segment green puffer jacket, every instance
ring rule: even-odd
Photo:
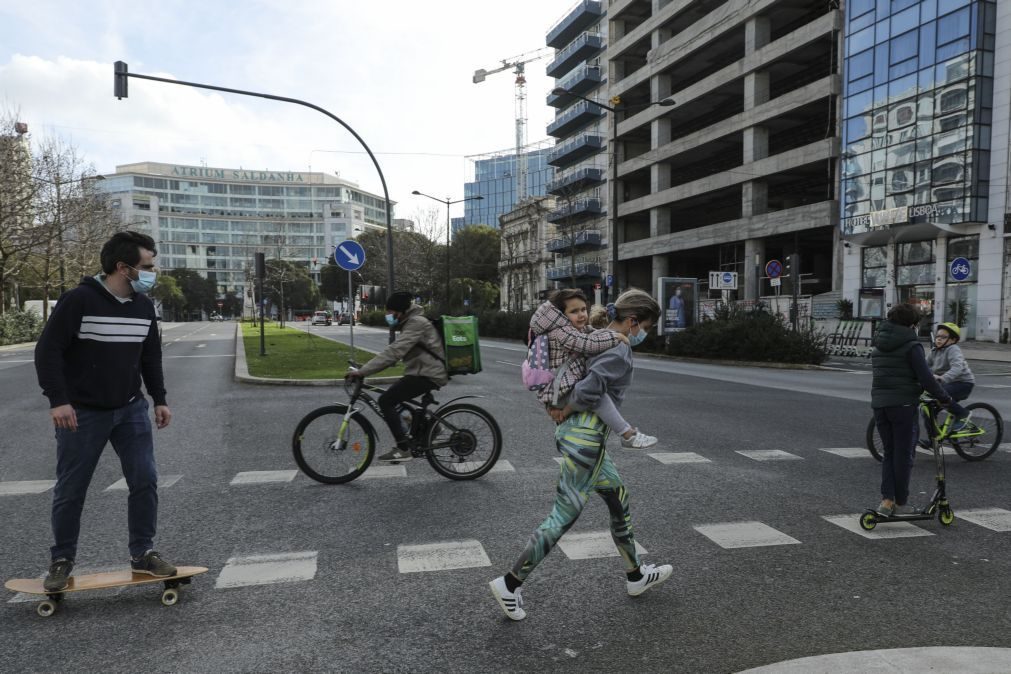
[[[918,344],[917,334],[912,328],[885,321],[880,326],[874,338],[874,349],[871,356],[873,370],[872,391],[872,408],[904,406],[917,403],[923,389],[909,360],[909,352],[914,348],[923,348]]]
[[[424,316],[422,306],[412,303],[401,320],[395,327],[401,331],[400,336],[384,350],[362,366],[359,370],[363,376],[371,375],[393,365],[402,359],[405,365],[404,374],[426,377],[441,387],[449,381],[444,361],[444,350],[442,341],[431,321]]]

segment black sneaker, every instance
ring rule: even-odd
[[[409,461],[413,458],[413,454],[410,448],[402,448],[398,447],[387,453],[379,456],[377,460],[381,463],[392,463],[396,464]]]
[[[74,561],[64,558],[58,558],[52,562],[47,575],[44,580],[43,585],[44,589],[49,592],[53,592],[63,590],[67,587],[70,575],[74,565]]]
[[[156,577],[170,577],[176,575],[176,567],[163,560],[157,552],[150,550],[138,559],[132,559],[131,564],[133,573],[141,573],[150,575]]]

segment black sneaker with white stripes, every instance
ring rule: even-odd
[[[523,620],[526,616],[521,595],[522,588],[517,588],[514,593],[509,591],[503,575],[489,582],[490,588],[498,603],[508,618],[515,621]]]
[[[642,564],[639,570],[643,577],[636,581],[627,580],[627,591],[630,596],[639,596],[651,587],[659,584],[665,581],[672,575],[673,569],[671,565],[662,565],[658,566],[650,564]]]

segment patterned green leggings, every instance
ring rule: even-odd
[[[532,534],[523,552],[512,568],[512,574],[522,581],[528,576],[540,561],[544,559],[564,533],[574,524],[584,508],[592,490],[604,499],[609,511],[612,537],[628,571],[633,571],[640,567],[630,521],[627,492],[616,468],[606,452],[605,445],[608,429],[593,412],[583,412],[572,415],[557,427],[555,436],[557,446],[563,457],[554,505],[550,514]]]

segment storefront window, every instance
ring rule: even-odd
[[[884,245],[875,247],[867,247],[863,249],[863,261],[862,286],[865,288],[881,288],[885,286],[887,281],[887,249]]]

